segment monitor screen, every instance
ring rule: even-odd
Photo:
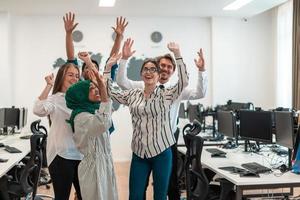
[[[23,127],[26,126],[27,122],[28,110],[28,108],[23,108]]]
[[[4,128],[5,126],[5,122],[4,124],[5,120],[5,109],[4,108],[0,108],[0,128]]]
[[[217,114],[218,132],[228,137],[235,137],[236,135],[237,128],[236,127],[236,120],[234,115],[232,111],[218,111]]]
[[[4,126],[6,127],[10,127],[19,126],[19,116],[20,110],[16,108],[5,108],[5,109]]]
[[[232,102],[230,99],[227,103],[226,108],[227,106],[227,110],[238,111],[244,109],[250,109],[252,104],[253,103],[246,103],[236,102]]]
[[[178,113],[178,117],[181,118],[186,118],[185,107],[184,103],[182,102],[181,101]]]
[[[242,139],[246,139],[251,140],[264,142],[268,143],[272,143],[272,118],[271,116],[272,112],[270,111],[258,111],[244,110],[240,110],[239,114],[240,118],[240,135]]]
[[[276,139],[276,143],[282,146],[286,147],[290,149],[293,149],[294,145],[293,134],[294,136],[294,128],[293,117],[293,113],[288,111],[275,111],[275,121]]]
[[[200,122],[202,122],[200,109],[199,106],[201,105],[197,104],[188,104],[187,110],[187,114],[190,122],[193,122],[194,120],[195,119],[199,121]]]

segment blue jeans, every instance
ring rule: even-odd
[[[172,164],[172,152],[170,147],[157,156],[150,158],[141,158],[133,153],[132,158],[130,170],[129,189],[129,200],[143,200],[144,196],[144,192],[147,184],[148,176],[152,170],[153,175],[154,189],[154,200],[166,200],[167,196],[169,180],[171,174]]]

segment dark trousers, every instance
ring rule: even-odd
[[[145,187],[148,183],[149,175],[152,171],[153,175],[154,187],[154,200],[167,200],[167,194],[170,177],[172,166],[172,153],[170,147],[158,155],[151,158],[141,158],[133,153],[130,170],[129,191],[129,200],[140,200],[144,198]]]
[[[70,193],[71,189],[73,183],[75,189],[79,200],[82,200],[79,183],[78,176],[78,166],[80,162],[79,160],[71,160],[65,159],[57,155],[48,168],[52,181],[55,197],[55,199],[60,200],[69,200]]]
[[[180,200],[180,193],[178,181],[177,172],[177,144],[175,143],[172,147],[171,145],[172,157],[172,167],[171,174],[169,182],[168,193],[168,199],[173,200]],[[144,200],[146,200],[146,194],[147,188],[149,184],[149,180],[150,174],[149,172],[147,180],[147,184],[145,188],[144,196]]]
[[[177,170],[177,158],[178,160],[177,153],[177,145],[176,143],[171,147],[172,151],[172,159],[173,157],[172,164],[172,170],[169,184],[168,193],[168,198],[171,200],[180,200],[180,193],[178,181]]]
[[[9,200],[10,198],[9,199],[8,188],[8,181],[6,177],[7,176],[2,176],[0,179],[0,199],[3,200]]]

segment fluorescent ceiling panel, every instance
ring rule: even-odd
[[[225,10],[237,10],[244,6],[254,0],[237,0],[231,3],[222,9]]]
[[[99,0],[99,7],[114,7],[115,3],[115,0]]]

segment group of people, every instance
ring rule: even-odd
[[[154,195],[155,200],[176,199],[180,197],[179,191],[176,187],[176,140],[174,136],[180,100],[200,99],[205,96],[207,85],[207,79],[202,49],[198,53],[198,58],[194,60],[198,71],[198,81],[195,89],[187,88],[189,80],[186,67],[181,56],[179,45],[173,42],[168,44],[168,48],[173,55],[169,54],[145,60],[141,67],[140,74],[142,81],[132,81],[127,78],[127,61],[135,52],[132,48],[134,41],[130,38],[125,41],[120,52],[124,32],[128,23],[124,17],[117,17],[116,26],[112,28],[116,34],[115,40],[103,73],[99,73],[99,64],[92,60],[87,52],[79,52],[78,56],[83,62],[81,77],[74,51],[72,33],[78,24],[73,13],[68,13],[63,17],[66,34],[66,48],[68,60],[58,71],[56,77],[52,74],[45,77],[46,85],[41,94],[35,102],[34,107],[34,113],[40,117],[49,116],[50,128],[47,143],[47,159],[49,171],[52,180],[55,198],[61,200],[68,200],[73,183],[77,198],[85,200],[118,200],[118,195],[110,143],[110,134],[114,127],[111,119],[112,109],[112,100],[116,101],[129,107],[133,129],[131,146],[132,154],[129,183],[129,200],[144,200],[151,171],[153,175]],[[178,73],[178,82],[172,86],[169,81],[176,69]],[[111,87],[116,78],[117,87]]]

